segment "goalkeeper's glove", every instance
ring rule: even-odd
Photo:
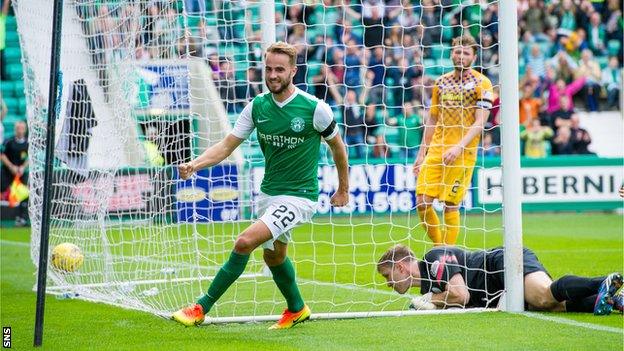
[[[416,297],[412,299],[409,308],[415,310],[434,310],[437,308],[431,301],[432,297],[432,293],[431,292],[424,295]]]

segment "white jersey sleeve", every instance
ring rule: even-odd
[[[255,128],[252,117],[252,112],[253,100],[247,104],[239,116],[235,123],[234,127],[231,132],[231,134],[240,139],[247,139],[252,132]]]
[[[319,100],[316,107],[314,114],[313,121],[313,125],[316,130],[323,135],[325,140],[329,140],[335,137],[338,133],[338,129],[334,121],[334,116],[333,112],[327,103]]]

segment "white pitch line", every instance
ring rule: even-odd
[[[25,247],[29,248],[30,247],[30,243],[7,240],[1,239],[0,242],[1,245],[5,245],[21,247]]]
[[[562,324],[594,330],[613,333],[620,334],[624,334],[624,329],[617,328],[598,325],[590,323],[580,322],[573,320],[565,318],[551,316],[547,316],[539,313],[529,312],[519,313],[527,317],[543,320],[552,322]]]

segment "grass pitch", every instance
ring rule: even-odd
[[[197,328],[186,328],[146,313],[77,300],[58,300],[48,295],[46,305],[44,349],[57,350],[105,349],[110,350],[160,349],[271,350],[436,349],[474,349],[621,350],[624,343],[624,319],[620,314],[598,317],[588,314],[545,313],[526,315],[500,313],[402,317],[308,322],[289,331],[268,332],[269,323],[214,325]],[[388,226],[389,217],[377,224],[369,218],[333,218],[334,226],[316,224],[313,231],[303,226],[294,233],[294,244],[291,252],[300,278],[343,283],[371,283],[372,288],[381,289],[381,278],[374,275],[372,262],[392,240],[408,243],[418,255],[428,248],[422,229],[414,227],[417,220],[412,217],[392,217],[393,226]],[[535,251],[553,277],[569,274],[595,276],[624,270],[624,228],[621,214],[529,214],[524,216],[524,244]],[[36,278],[29,254],[30,230],[1,228],[1,325],[12,327],[12,348],[19,350],[32,348],[35,302],[35,294],[32,290]],[[473,247],[488,247],[502,244],[502,239],[498,231],[484,232],[481,228],[500,228],[500,218],[475,216],[467,218],[467,229],[458,242]],[[330,299],[322,289],[314,289],[318,301]],[[417,240],[410,240],[407,234],[410,230]],[[308,299],[306,288],[302,287],[304,298]],[[314,268],[312,260],[321,265]],[[376,245],[368,245],[372,238]],[[227,247],[229,238],[222,243]],[[269,306],[274,313],[276,306]]]

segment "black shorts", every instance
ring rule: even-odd
[[[471,291],[471,302],[474,307],[496,307],[502,291],[505,289],[504,280],[504,251],[500,247],[493,250],[488,256],[487,263],[488,271],[492,271],[496,272],[485,275],[485,286],[478,286],[475,291]],[[523,276],[540,271],[545,272],[550,278],[550,275],[532,250],[523,247]],[[479,291],[479,289],[487,291],[487,299],[484,300],[485,295],[483,291]]]
[[[533,251],[527,248],[523,248],[523,275],[525,276],[531,273],[541,271],[546,273],[549,277],[551,276],[539,260]]]

